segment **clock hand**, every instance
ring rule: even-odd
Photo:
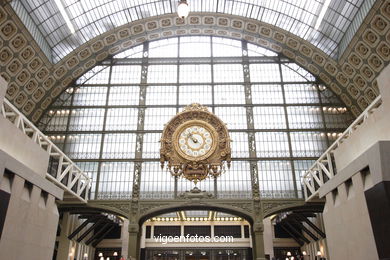
[[[188,137],[192,139],[191,140],[195,143],[199,142],[198,141],[197,139],[193,137],[192,133],[190,133],[189,132]]]

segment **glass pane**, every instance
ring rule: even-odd
[[[159,133],[145,133],[143,137],[143,142],[142,157],[145,158],[155,158],[159,159],[160,157],[160,140],[163,134]]]
[[[144,129],[147,130],[162,130],[165,124],[175,115],[176,115],[176,108],[147,108],[145,111],[145,116]]]
[[[317,87],[315,85],[307,84],[287,84],[283,87],[285,88],[286,102],[287,103],[303,104],[312,103],[319,103],[319,96],[317,91]]]
[[[279,68],[279,64],[250,64],[250,73],[251,81],[254,82],[280,82],[281,80]]]
[[[262,198],[292,198],[296,197],[296,193],[293,178],[293,174],[290,161],[258,161],[259,174],[260,188],[260,193]]]
[[[226,173],[220,175],[217,179],[218,198],[223,198],[236,199],[251,198],[252,196],[251,178],[250,171],[250,166],[249,162],[245,161],[233,161],[230,169],[226,169]]]
[[[48,114],[52,115],[47,117],[51,119],[50,120],[45,130],[48,131],[65,131],[67,127],[68,120],[70,111],[68,110],[59,110],[55,111],[50,111],[52,112]]]
[[[143,46],[142,44],[137,46],[122,52],[114,56],[114,58],[142,58],[143,52]]]
[[[293,155],[295,157],[319,157],[325,151],[327,146],[326,141],[326,134],[319,132],[294,132],[290,133],[292,145]]]
[[[95,106],[104,105],[106,104],[107,94],[107,87],[85,87],[77,89],[76,88],[73,98],[73,105],[76,106]]]
[[[142,171],[140,191],[140,195],[141,199],[169,199],[173,198],[174,192],[174,179],[168,171],[161,169],[159,162],[143,162],[142,165]]]
[[[255,136],[256,140],[256,152],[258,157],[289,157],[290,155],[288,139],[288,134],[285,132],[257,132]]]
[[[139,101],[139,86],[114,86],[110,88],[109,99],[108,105],[112,106],[123,105],[138,105]]]
[[[247,124],[246,109],[243,107],[216,107],[215,109],[215,113],[223,122],[227,124],[228,129],[245,129],[247,128]]]
[[[114,84],[121,84],[132,83],[139,84],[141,79],[141,66],[131,65],[116,65],[112,67],[111,79],[111,83]]]
[[[66,140],[65,147],[65,153],[72,159],[95,159],[99,158],[101,143],[101,134],[76,134],[72,135],[69,135]]]
[[[254,120],[254,124],[256,129],[284,129],[286,128],[286,124],[284,108],[282,107],[255,107],[253,108]]]
[[[134,163],[130,162],[102,162],[100,174],[99,187],[99,192],[97,198],[98,199],[114,200],[131,199],[132,195],[133,177],[134,167]]]
[[[308,106],[295,106],[293,107],[287,107],[287,109],[289,124],[290,129],[302,129],[319,128],[323,128],[324,126],[322,118],[321,109],[320,107]]]
[[[213,56],[216,57],[242,56],[242,54],[241,41],[224,38],[214,37],[212,38],[213,44],[212,43]]]
[[[138,114],[138,109],[134,108],[109,108],[107,111],[106,125],[105,129],[109,131],[114,130],[136,130],[137,128]]]
[[[286,82],[298,82],[315,81],[315,77],[301,67],[296,64],[292,63],[285,63],[287,64],[282,64],[281,68],[282,68],[283,81]]]
[[[170,38],[168,39],[164,39],[156,41],[153,41],[149,43],[149,56],[150,58],[161,57],[177,57],[178,55],[178,38]]]
[[[195,65],[180,65],[179,71],[180,75],[180,83],[210,83],[211,81],[211,65],[201,65],[197,64]]]
[[[215,104],[245,104],[246,100],[245,99],[245,93],[244,86],[242,85],[215,85],[214,88],[214,92]]]
[[[177,81],[177,66],[175,65],[149,65],[148,70],[148,79],[147,79],[149,83],[176,83]]]
[[[101,130],[103,129],[104,113],[104,109],[73,109],[72,112],[70,119],[69,126],[69,131],[96,131]]]
[[[117,159],[134,158],[135,150],[136,134],[125,133],[127,134],[106,134],[104,137],[104,142],[102,158],[107,159]]]
[[[65,152],[64,148],[65,138],[69,138],[65,135],[52,135],[48,136],[50,139],[50,141],[60,149]]]
[[[273,52],[259,46],[253,44],[249,44],[248,42],[248,56],[277,56],[277,53]]]
[[[234,82],[243,83],[244,79],[243,68],[241,64],[215,64],[213,68],[214,68],[214,81],[217,82]]]
[[[81,77],[77,80],[77,84],[107,84],[108,82],[110,70],[109,67],[103,66],[97,66],[87,72]]]
[[[283,94],[281,85],[270,85],[266,84],[268,85],[252,85],[252,103],[255,104],[282,104],[284,103],[283,98]]]
[[[211,104],[212,102],[212,90],[211,86],[207,85],[180,85],[179,88],[179,105],[187,105],[193,103],[199,103],[204,105],[207,104]]]
[[[249,157],[249,149],[248,138],[248,134],[244,132],[230,132],[229,134],[232,141],[231,143],[232,155],[233,158],[244,157]]]
[[[210,37],[199,37],[195,36],[197,37],[181,37],[180,40],[180,57],[210,57],[211,53]]]
[[[148,86],[147,90],[146,99],[146,105],[169,105],[176,104],[176,98],[177,100],[176,91],[177,87],[175,86]]]
[[[325,115],[325,120],[327,128],[339,128],[344,129],[348,127],[353,121],[354,119],[350,113],[349,113],[345,107],[323,107],[324,117]]]

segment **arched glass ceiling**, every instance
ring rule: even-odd
[[[65,7],[66,11],[75,30],[73,35],[69,29],[54,0],[13,0],[14,9],[22,7],[29,13],[40,33],[52,50],[51,56],[53,62],[57,62],[73,50],[89,40],[101,34],[121,25],[138,20],[154,16],[176,13],[177,0],[134,0],[130,1],[120,0],[61,0]],[[360,0],[331,0],[329,7],[317,32],[314,28],[326,0],[296,0],[292,1],[282,0],[189,0],[191,12],[210,12],[237,15],[254,19],[271,24],[286,30],[310,42],[332,57],[337,57],[338,46],[352,21],[364,1]]]

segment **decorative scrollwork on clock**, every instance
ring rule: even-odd
[[[162,169],[166,166],[173,176],[182,176],[195,183],[204,179],[209,176],[216,177],[223,173],[227,167],[230,167],[231,157],[230,138],[225,124],[216,116],[208,111],[207,107],[195,103],[186,107],[171,120],[167,124],[164,128],[161,140],[160,159]]]

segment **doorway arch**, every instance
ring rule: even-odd
[[[245,259],[252,259],[252,256],[256,254],[254,246],[255,244],[253,232],[253,218],[251,215],[236,209],[219,205],[202,205],[175,205],[163,207],[146,212],[139,220],[140,230],[142,230],[139,246],[141,259],[152,259],[148,257],[159,256],[169,254],[176,259],[219,259],[230,252],[231,256],[236,255],[234,259],[243,259],[241,257],[245,257]],[[221,244],[216,241],[208,243],[195,244],[188,241],[180,241],[189,244],[184,244],[173,241],[163,246],[157,243],[158,239],[164,239],[164,236],[170,237],[183,236],[187,236],[190,234],[200,236],[219,237],[223,236],[233,244],[226,242]],[[195,227],[200,226],[204,229],[208,226],[206,231],[200,231]],[[222,213],[230,214],[228,216],[224,215],[219,215]],[[204,211],[202,212],[193,212],[195,211]]]
[[[189,205],[183,204],[174,204],[166,206],[155,208],[147,211],[139,217],[139,221],[138,222],[140,226],[147,220],[162,214],[186,210],[209,210],[221,212],[230,214],[235,215],[241,217],[246,220],[253,226],[254,220],[252,215],[247,212],[242,211],[244,210],[239,210],[235,208],[223,205],[217,205],[210,203],[211,204],[201,203],[198,204],[193,204]]]

